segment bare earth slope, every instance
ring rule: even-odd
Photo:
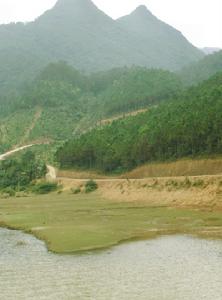
[[[57,175],[58,182],[64,186],[64,190],[80,188],[84,192],[84,185],[91,177],[98,183],[99,191],[104,198],[116,201],[131,202],[145,202],[151,205],[166,205],[180,207],[195,207],[222,210],[222,159],[218,158],[216,159],[182,160],[176,162],[145,165],[119,177],[113,177],[107,176],[94,172],[64,171],[58,170]]]

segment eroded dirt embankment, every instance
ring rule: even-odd
[[[85,182],[90,178],[94,179],[97,183],[99,187],[99,191],[105,199],[120,201],[144,201],[154,205],[164,205],[180,207],[199,208],[218,210],[222,210],[222,158],[218,157],[217,158],[199,159],[185,159],[172,162],[147,164],[137,168],[130,172],[123,174],[120,178],[109,177],[95,172],[65,171],[57,171],[58,181],[63,185],[65,190],[74,189],[80,187],[83,191]]]
[[[97,182],[101,195],[106,199],[117,201],[144,201],[152,205],[162,205],[185,208],[198,208],[212,210],[222,210],[222,158],[218,157],[217,158],[201,159],[194,159],[196,160],[186,159],[180,160],[173,162],[148,164],[138,168],[117,178],[89,171],[76,171],[78,170],[68,171],[56,170],[57,180],[63,185],[64,190],[81,189],[84,193],[84,185],[90,178]]]
[[[98,190],[105,199],[127,202],[130,201],[140,201],[159,206],[161,205],[185,208],[198,208],[210,210],[218,210],[222,211],[222,176],[195,176],[191,177],[178,177],[158,178],[136,179],[100,179],[96,180],[98,186]],[[84,192],[84,185],[87,180],[85,179],[80,179],[58,178],[59,183],[63,185],[65,190],[79,188]]]

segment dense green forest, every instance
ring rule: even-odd
[[[27,151],[22,155],[17,158],[13,159],[9,159],[0,162],[0,190],[9,191],[6,189],[10,188],[14,190],[22,191],[28,187],[33,181],[41,178],[45,176],[46,172],[46,167],[43,162],[38,160],[33,152]]]
[[[29,79],[34,77],[49,63],[64,60],[79,70],[89,73],[120,67],[137,65],[139,66],[161,68],[169,70],[177,70],[188,64],[201,59],[204,55],[201,51],[189,43],[180,32],[154,17],[145,7],[141,7],[125,19],[116,21],[112,19],[96,7],[91,0],[59,0],[54,7],[32,22],[26,23],[14,23],[6,25],[0,25],[0,93],[6,92],[10,89],[16,90]]]
[[[195,87],[192,87],[175,99],[161,104],[145,113],[115,121],[111,124],[103,127],[96,128],[76,138],[67,141],[57,152],[56,157],[62,168],[77,167],[91,169],[98,169],[107,172],[121,171],[130,169],[146,162],[181,158],[181,157],[205,155],[222,153],[222,72]]]
[[[203,81],[204,80],[206,80],[218,72],[222,72],[222,51],[221,51],[205,56],[203,59],[195,63],[189,65],[183,68],[179,73],[181,80],[186,86],[197,84]]]
[[[182,85],[177,76],[167,71],[155,70],[150,70],[143,68],[134,67],[128,71],[117,80],[113,81],[111,85],[99,95],[98,102],[102,109],[101,114],[108,116],[114,115],[119,113],[131,111],[135,110],[155,104],[159,103],[164,100],[165,101],[170,98],[174,98],[182,89]]]
[[[6,97],[2,97],[0,108],[0,149],[2,152],[8,149],[13,145],[18,145],[34,141],[40,141],[44,140],[53,141],[63,141],[92,127],[102,119],[112,115],[119,114],[150,106],[174,97],[181,92],[182,86],[180,81],[175,74],[168,71],[156,70],[151,70],[141,67],[123,68],[119,68],[104,72],[95,73],[87,76],[76,70],[64,62],[50,64],[40,72],[34,81],[28,82],[19,92],[10,94]]]

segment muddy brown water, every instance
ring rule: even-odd
[[[97,252],[89,252],[83,255],[57,255],[47,252],[44,243],[31,236],[15,231],[0,229],[0,300],[7,300],[44,300],[83,300],[87,299],[98,300],[193,300],[222,300],[222,241],[213,241],[198,239],[187,236],[168,236],[153,240],[129,243],[108,250]]]

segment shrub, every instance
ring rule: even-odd
[[[85,185],[85,192],[88,193],[92,192],[98,189],[98,186],[96,182],[92,180],[89,180]]]
[[[199,179],[193,182],[193,187],[203,187],[204,185],[204,181],[201,179]]]
[[[28,195],[29,194],[24,191],[18,191],[20,192],[16,192],[15,196],[18,198],[22,198],[30,196]]]
[[[184,188],[190,188],[192,185],[192,183],[188,177],[186,177],[184,181],[181,183],[181,187]]]
[[[168,180],[165,185],[168,187],[173,187],[171,188],[177,189],[180,185],[180,183],[178,181],[174,180]]]
[[[33,186],[32,191],[37,194],[46,194],[57,190],[58,186],[58,184],[57,183],[45,182],[40,182]]]
[[[8,187],[4,189],[3,188],[2,193],[11,197],[15,196],[15,190],[13,188],[9,187]]]
[[[80,187],[76,188],[72,188],[71,191],[73,194],[77,194],[81,193],[81,191]]]

